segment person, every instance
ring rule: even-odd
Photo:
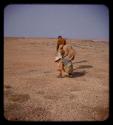
[[[62,45],[66,45],[66,41],[62,36],[58,36],[57,47],[56,45],[56,50],[58,53],[59,46]]]
[[[63,36],[58,36],[57,47],[57,55],[55,59],[55,61],[58,65],[58,69],[59,73],[58,77],[62,77],[62,71],[66,72],[67,73],[68,73],[69,78],[71,76],[72,78],[73,68],[72,59],[73,61],[75,57],[75,53],[76,53],[74,49],[71,45],[67,45],[66,42],[66,40],[61,37]]]
[[[60,45],[58,51],[62,56],[62,57],[66,57],[67,59],[71,60],[71,61],[75,59],[75,57],[76,53],[74,48],[72,47],[74,46],[68,45]]]
[[[61,54],[62,53],[58,53],[58,54],[55,59],[55,61],[58,65],[58,72],[59,70],[58,78],[62,78],[63,77],[62,73],[63,71],[67,73],[69,77],[72,77],[73,69],[72,61],[66,58],[63,58]]]

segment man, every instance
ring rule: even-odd
[[[63,37],[62,39],[62,36],[58,36],[57,46],[56,49],[58,53],[59,46],[62,45],[66,45],[66,41]]]
[[[67,74],[68,72],[68,76],[71,77],[72,77],[73,69],[72,59],[73,61],[75,57],[75,52],[74,48],[70,45],[59,45],[58,53],[56,59],[55,57],[55,61],[58,65],[58,69],[59,73],[58,77],[62,77],[62,71],[66,72]]]

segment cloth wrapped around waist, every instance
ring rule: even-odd
[[[73,71],[73,66],[72,61],[69,60],[65,58],[63,58],[62,60],[62,64],[63,62],[65,72],[70,73],[74,72]]]

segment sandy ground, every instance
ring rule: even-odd
[[[57,65],[53,62],[56,54],[56,43],[57,39],[35,38],[4,38],[4,114],[5,118],[9,120],[26,121],[97,121],[106,120],[109,116],[109,46],[108,42],[98,42],[83,40],[72,40],[68,39],[68,44],[73,45],[77,53],[75,60],[73,61],[74,69],[73,78],[68,78],[64,72],[64,78],[57,78]]]

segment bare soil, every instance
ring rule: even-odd
[[[15,121],[101,121],[106,120],[109,116],[109,42],[101,42],[96,41],[96,42],[88,40],[75,40],[67,39],[68,44],[73,45],[75,49],[77,54],[75,60],[73,61],[74,69],[73,77],[69,79],[65,73],[63,78],[57,78],[57,66],[54,61],[56,54],[56,45],[57,39],[43,38],[4,38],[4,117],[8,120]]]

